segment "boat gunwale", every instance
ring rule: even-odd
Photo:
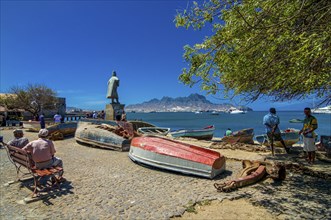
[[[130,147],[130,142],[127,143],[128,146],[124,148],[123,147],[123,142],[125,141],[122,141],[122,147],[119,147],[108,143],[96,141],[94,140],[83,138],[75,136],[75,140],[89,145],[93,145],[94,144],[99,147],[102,148],[110,149],[120,151],[129,151]],[[126,138],[125,140],[127,140]],[[89,143],[90,142],[92,143]]]

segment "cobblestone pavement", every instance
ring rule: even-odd
[[[3,184],[14,179],[16,174],[14,167],[9,161],[4,149],[0,149],[0,190],[1,194],[0,209],[0,215],[1,219],[42,218],[60,218],[67,219],[72,218],[107,219],[111,218],[120,219],[165,219],[182,214],[188,205],[202,200],[247,197],[256,205],[261,205],[276,216],[283,218],[315,217],[322,218],[331,218],[330,211],[330,181],[294,174],[290,174],[290,178],[282,183],[275,183],[267,180],[260,184],[251,187],[247,187],[228,194],[216,192],[213,183],[233,178],[241,171],[241,162],[233,160],[227,160],[227,172],[215,180],[210,180],[147,168],[133,163],[128,157],[128,153],[105,150],[79,145],[72,138],[55,142],[58,157],[62,158],[64,162],[65,176],[68,181],[64,186],[68,189],[64,193],[39,201],[23,205],[16,202],[30,195],[31,191],[17,183],[6,188]],[[11,136],[11,131],[0,131],[6,142]],[[31,141],[36,137],[36,133],[25,133]]]

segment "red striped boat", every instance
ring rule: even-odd
[[[150,137],[136,137],[132,139],[129,155],[130,158],[135,162],[154,167],[188,174],[195,175],[212,179],[223,172],[225,169],[225,157],[218,152],[207,149],[201,147],[159,137]]]

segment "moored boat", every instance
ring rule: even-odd
[[[211,126],[208,126],[202,129],[193,129],[189,130],[183,129],[171,132],[170,133],[172,137],[187,137],[194,138],[200,140],[211,140],[213,137],[215,128],[212,124]]]
[[[186,174],[195,175],[212,179],[223,172],[225,169],[225,157],[218,152],[192,145],[164,138],[156,137],[136,137],[132,139],[129,155],[130,159],[136,162],[154,167],[182,173]]]
[[[317,114],[331,114],[331,105],[328,106],[314,109],[312,109],[312,113]]]
[[[287,146],[291,146],[298,142],[300,139],[299,131],[294,129],[288,129],[284,131],[281,131],[281,136]],[[263,135],[259,135],[255,136],[256,139],[261,145],[270,146],[268,139],[266,134],[261,134]],[[278,147],[282,147],[282,145],[280,141],[275,141],[274,144],[274,146]]]
[[[160,135],[165,136],[169,133],[170,129],[170,128],[154,127],[141,127],[143,128],[138,128],[137,132],[140,134],[156,135]]]
[[[253,139],[254,135],[254,129],[252,128],[246,128],[248,129],[244,129],[237,131],[233,132],[230,136],[224,136],[222,139],[222,141],[229,143],[243,143],[252,144],[254,143]]]

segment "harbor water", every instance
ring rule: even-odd
[[[263,117],[269,112],[257,111],[252,111],[245,114],[235,114],[221,113],[218,115],[214,115],[209,112],[205,112],[198,114],[190,112],[168,112],[146,113],[127,113],[128,120],[142,120],[160,127],[168,127],[172,130],[185,129],[199,129],[210,125],[214,125],[216,129],[214,135],[216,137],[223,137],[226,130],[228,127],[233,131],[240,130],[246,128],[254,128],[255,135],[264,133],[265,129],[262,123]],[[280,129],[285,129],[289,128],[302,129],[302,123],[289,123],[289,120],[294,119],[304,119],[303,111],[285,111],[283,112],[277,112],[277,114],[280,118]],[[314,114],[318,121],[318,129],[315,131],[320,135],[331,135],[331,114]]]

